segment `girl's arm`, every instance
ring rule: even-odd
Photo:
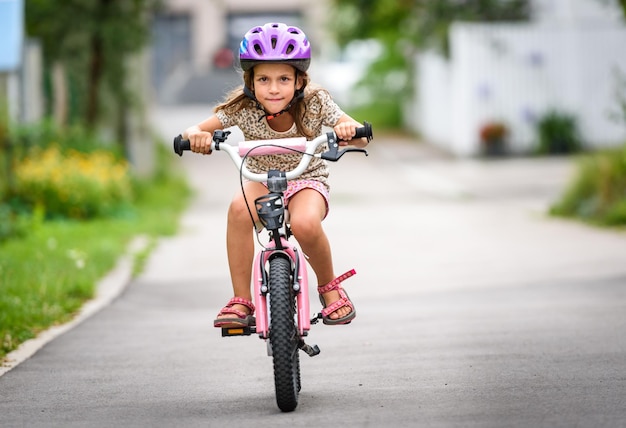
[[[188,139],[190,142],[190,147],[192,152],[206,154],[210,154],[211,152],[212,135],[215,130],[222,129],[222,124],[216,116],[212,116],[198,124],[190,127],[185,130],[182,135],[184,139]]]
[[[351,145],[359,148],[363,148],[367,146],[368,142],[367,138],[361,138],[355,139],[351,138],[356,134],[356,129],[364,125],[361,124],[345,113],[338,121],[334,127],[334,131],[339,139],[339,145],[344,146]]]

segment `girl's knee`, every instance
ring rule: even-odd
[[[250,222],[250,212],[249,212],[245,202],[242,198],[234,198],[231,202],[228,212],[228,217],[229,221],[241,222],[245,221]]]
[[[293,234],[298,241],[306,240],[311,239],[315,239],[319,236],[323,234],[323,231],[320,219],[316,217],[312,217],[304,218],[301,217],[295,218],[292,217],[290,223],[290,227]]]

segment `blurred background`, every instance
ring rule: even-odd
[[[311,39],[315,57],[311,72],[313,79],[328,88],[341,105],[358,116],[368,117],[380,127],[403,129],[458,156],[480,155],[485,133],[504,126],[509,154],[527,154],[537,149],[536,125],[551,114],[553,121],[574,121],[584,148],[600,148],[621,143],[625,138],[620,99],[624,92],[626,30],[624,26],[624,3],[617,0],[461,0],[400,2],[380,0],[317,1],[287,0],[273,6],[252,1],[160,0],[63,2],[12,0],[2,2],[3,53],[2,70],[2,87],[10,121],[29,124],[51,116],[57,124],[82,123],[124,139],[136,140],[133,129],[141,125],[141,115],[153,104],[214,104],[240,82],[236,59],[241,34],[256,24],[279,20],[302,27]]]

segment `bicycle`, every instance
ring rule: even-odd
[[[222,337],[257,335],[267,343],[267,352],[273,359],[274,378],[276,401],[280,410],[287,413],[296,409],[301,388],[299,349],[312,357],[320,353],[319,346],[306,344],[304,340],[312,324],[316,324],[322,317],[321,311],[311,318],[310,313],[306,261],[303,254],[289,239],[292,235],[289,226],[288,211],[284,204],[283,192],[287,189],[287,182],[296,178],[302,174],[314,156],[333,162],[338,161],[346,152],[360,152],[368,155],[365,149],[351,147],[340,149],[336,134],[332,131],[309,141],[304,138],[295,138],[241,142],[237,147],[225,143],[231,131],[217,130],[213,133],[212,151],[225,151],[240,171],[240,180],[244,177],[250,180],[267,183],[268,193],[256,199],[255,206],[261,224],[269,233],[269,242],[255,255],[252,280],[256,311],[255,325],[240,327],[222,327]],[[253,173],[247,169],[244,162],[247,156],[300,152],[303,157],[293,171],[271,170],[264,174]],[[179,135],[174,140],[174,151],[181,157],[185,150],[190,150],[190,143]],[[373,137],[371,125],[364,121],[364,126],[357,129],[356,138],[367,138],[369,142]],[[328,150],[322,153],[315,153],[318,147],[327,142]],[[261,231],[255,226],[258,240]]]

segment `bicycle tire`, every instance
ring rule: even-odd
[[[269,281],[270,311],[271,315],[269,337],[272,350],[276,399],[279,409],[284,412],[291,412],[297,407],[300,388],[300,376],[298,334],[295,318],[296,308],[295,294],[291,286],[291,261],[284,257],[276,257],[269,260]]]

